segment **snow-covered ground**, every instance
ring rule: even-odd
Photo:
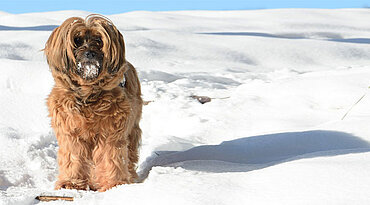
[[[104,193],[86,192],[76,199],[75,204],[285,204],[370,204],[370,95],[364,97],[342,121],[341,118],[354,103],[370,89],[370,9],[317,10],[288,9],[283,10],[146,12],[142,11],[107,16],[117,25],[125,37],[127,58],[139,70],[144,99],[152,102],[144,107],[142,121],[143,137],[139,169],[142,177],[147,177],[143,183],[119,186]],[[0,204],[38,204],[34,197],[40,193],[52,190],[57,176],[56,154],[58,146],[47,116],[45,99],[54,83],[41,50],[52,30],[65,19],[72,16],[87,16],[89,12],[77,11],[20,14],[16,15],[0,12]],[[188,96],[203,95],[215,98],[203,105]],[[48,204],[73,204],[64,202],[53,202]]]

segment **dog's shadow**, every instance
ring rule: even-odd
[[[138,173],[142,180],[146,179],[153,166],[163,166],[180,167],[190,170],[219,173],[224,172],[246,172],[271,166],[285,162],[305,158],[310,158],[324,156],[332,156],[353,153],[370,152],[370,143],[350,134],[341,132],[315,130],[317,131],[295,132],[290,132],[248,137],[223,142],[219,145],[208,145],[195,147],[188,150],[179,152],[169,151],[156,152],[141,165],[141,171]]]

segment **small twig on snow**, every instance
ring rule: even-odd
[[[355,106],[367,95],[367,90],[366,93],[361,97],[359,99],[356,103],[351,106],[342,118],[341,120],[345,120],[344,119],[353,108]],[[370,89],[370,86],[367,88]]]

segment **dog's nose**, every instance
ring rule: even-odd
[[[90,59],[94,58],[96,55],[97,54],[93,51],[87,51],[84,53],[87,58]]]

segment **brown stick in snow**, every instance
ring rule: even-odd
[[[74,200],[73,197],[57,196],[38,196],[34,199],[36,199],[40,201],[44,201],[46,202],[60,200],[68,201],[72,201]]]

